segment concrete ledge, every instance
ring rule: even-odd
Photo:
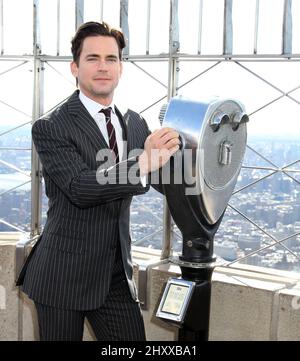
[[[300,340],[300,274],[244,265],[236,265],[232,267],[217,267],[213,274],[211,310],[210,321],[210,340]],[[20,237],[19,233],[1,234],[0,235],[0,340],[38,340],[37,322],[34,305],[26,295],[20,294],[18,288],[14,286],[15,278],[15,253],[16,243]],[[139,281],[141,265],[148,265],[147,281],[148,301],[147,309],[143,310],[147,336],[148,341],[177,340],[177,329],[156,318],[155,313],[166,282],[169,277],[180,276],[180,268],[169,263],[159,264],[159,252],[153,252],[150,256],[144,251],[134,249],[133,254],[135,263],[134,274],[137,285]],[[87,323],[85,327],[84,340],[95,340],[94,336]],[[146,286],[142,282],[141,287]]]
[[[209,340],[252,340],[300,340],[300,274],[243,265],[230,268],[226,267],[217,267],[213,272]],[[159,320],[154,317],[165,283],[169,277],[180,276],[180,267],[168,263],[151,268],[149,280],[150,304],[148,310],[144,311],[144,316],[148,340],[176,340],[177,329]]]
[[[300,340],[300,282],[297,285],[291,288],[287,288],[282,290],[278,293],[278,304],[277,306],[278,310],[278,316],[276,334],[278,340],[289,341],[291,340],[298,341]]]
[[[19,239],[21,234],[18,232],[13,232],[9,233],[0,233],[0,340],[9,340],[14,341],[18,340],[19,312],[19,306],[18,289],[14,286],[15,278],[15,249],[16,243]]]

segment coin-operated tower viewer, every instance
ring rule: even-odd
[[[182,278],[170,278],[167,283],[157,311],[156,316],[179,327],[179,340],[191,341],[208,340],[210,308],[211,284],[211,278],[213,270],[217,263],[213,251],[213,242],[214,236],[219,227],[226,208],[235,186],[241,167],[246,147],[247,131],[246,124],[249,119],[241,103],[232,99],[221,99],[217,98],[204,102],[200,102],[180,97],[173,97],[167,105],[162,107],[160,117],[163,126],[175,128],[180,134],[182,143],[181,149],[170,165],[171,174],[169,184],[163,185],[171,215],[181,232],[183,243],[181,256],[171,258],[171,262],[178,264],[182,274]],[[178,171],[182,171],[182,181],[178,183]]]

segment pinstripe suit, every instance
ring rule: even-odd
[[[69,310],[84,311],[97,309],[105,303],[109,293],[114,269],[120,258],[132,300],[136,301],[137,297],[134,283],[130,249],[129,220],[132,196],[145,193],[150,187],[143,187],[141,183],[135,185],[125,184],[129,169],[139,169],[135,158],[124,163],[122,169],[118,163],[104,172],[108,178],[117,176],[121,184],[111,185],[99,185],[96,179],[96,172],[100,165],[96,160],[96,155],[99,150],[108,147],[95,122],[79,99],[77,90],[67,101],[48,116],[35,122],[32,129],[32,137],[43,166],[43,173],[49,204],[46,224],[42,234],[24,266],[17,284],[23,284],[23,291],[38,304]],[[117,111],[127,143],[127,153],[134,148],[143,149],[145,141],[150,132],[145,121],[136,113],[129,110],[124,117]],[[120,251],[118,256],[118,246]]]

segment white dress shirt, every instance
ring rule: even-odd
[[[102,113],[98,113],[104,108],[111,107],[111,122],[115,129],[115,132],[118,149],[119,156],[120,162],[123,158],[124,151],[123,131],[119,120],[117,115],[116,115],[114,103],[112,103],[108,106],[106,105],[102,105],[93,100],[89,98],[84,94],[80,90],[79,98],[91,116],[92,116],[99,128],[106,141],[108,147],[109,149],[109,141],[107,129],[105,115]]]

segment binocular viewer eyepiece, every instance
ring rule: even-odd
[[[179,96],[171,99],[169,103],[162,106],[159,116],[162,126],[175,128],[179,133],[181,144],[180,149],[174,156],[175,161],[171,164],[171,176],[180,169],[184,173],[180,184],[174,181],[164,185],[164,189],[171,215],[183,235],[183,247],[181,259],[188,262],[213,262],[213,238],[218,228],[237,181],[246,147],[247,135],[246,123],[250,120],[243,105],[234,99],[226,99],[214,98],[203,102],[187,99]]]

